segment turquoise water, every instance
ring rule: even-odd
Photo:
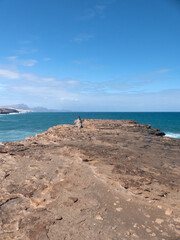
[[[139,122],[143,124],[151,124],[153,128],[158,128],[165,133],[170,137],[180,138],[180,112],[174,113],[121,113],[113,112],[115,113],[105,112],[107,113],[87,112],[87,113],[83,112],[81,113],[28,113],[20,114],[0,115],[0,142],[7,141],[13,141],[24,140],[26,137],[35,135],[36,133],[40,133],[45,131],[49,128],[56,125],[61,124],[73,124],[73,121],[78,118],[79,115],[81,118],[92,119],[131,119]]]

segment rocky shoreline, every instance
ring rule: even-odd
[[[18,113],[20,112],[16,109],[4,108],[0,108],[0,114],[7,114],[14,113]]]
[[[0,115],[3,114],[14,114],[12,113],[18,114],[16,113],[21,113],[34,112],[31,110],[25,110],[21,109],[9,108],[0,108]]]
[[[0,148],[0,159],[1,163],[0,174],[1,185],[0,194],[0,239],[5,240],[9,239],[38,240],[76,240],[117,240],[121,239],[158,240],[178,240],[180,236],[180,196],[179,192],[180,180],[179,176],[180,170],[180,140],[164,137],[164,134],[157,129],[152,129],[150,125],[143,125],[130,120],[90,120],[83,120],[83,128],[80,133],[76,126],[66,125],[58,125],[41,134],[28,138],[24,141],[3,144]]]

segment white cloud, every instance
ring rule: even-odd
[[[83,14],[83,15],[79,18],[83,20],[86,19],[90,19],[95,17],[96,13],[96,10],[95,12],[94,8],[90,9],[86,9]]]
[[[7,60],[13,62],[13,63],[29,67],[31,67],[38,63],[38,61],[34,59],[19,59],[18,56],[10,56],[6,57]]]
[[[38,61],[33,59],[28,59],[30,60],[21,60],[21,63],[23,66],[32,67],[36,64],[37,64]]]
[[[31,96],[41,99],[48,99],[49,102],[55,102],[57,103],[59,101],[77,101],[78,99],[78,94],[70,92],[62,87],[58,87],[48,86],[41,85],[37,84],[39,85],[23,85],[19,86],[15,85],[11,86],[11,90],[12,90],[18,94],[22,94],[27,96],[25,97]]]
[[[179,91],[175,92],[174,90],[165,92],[159,92],[163,88],[156,89],[148,87],[148,92],[144,91],[144,86],[151,84],[154,80],[155,85],[158,79],[149,78],[144,80],[144,76],[130,76],[125,79],[120,78],[113,81],[101,81],[97,82],[81,80],[70,78],[57,79],[57,78],[49,76],[39,76],[35,74],[10,69],[0,68],[0,80],[10,79],[14,81],[2,81],[3,85],[0,85],[1,95],[1,100],[14,98],[14,101],[21,98],[23,102],[29,99],[32,104],[36,105],[36,102],[40,103],[44,106],[50,106],[57,108],[60,102],[62,107],[67,109],[88,111],[92,110],[117,111],[138,111],[145,110],[150,111],[163,109],[164,110],[170,109],[170,105],[174,105],[178,110],[178,101],[175,100],[178,98]],[[4,90],[8,88],[8,92]],[[159,75],[159,79],[162,80],[162,79]]]
[[[104,18],[105,16],[105,10],[109,7],[107,6],[112,4],[117,0],[105,0],[107,1],[103,0],[105,1],[101,1],[101,3],[96,5],[91,8],[85,9],[85,10],[80,18],[82,20],[86,20],[91,19],[95,17],[97,17]]]
[[[97,59],[95,58],[86,58],[82,59],[77,59],[72,61],[72,63],[79,65],[86,64],[91,64],[97,61]]]
[[[33,82],[37,82],[39,78],[35,75],[30,73],[23,73],[19,76],[21,76],[21,78],[31,82],[35,81]]]
[[[20,76],[18,72],[13,71],[5,69],[0,69],[0,78],[11,79],[19,79]]]
[[[19,48],[21,49],[15,50],[15,54],[28,54],[29,53],[27,49],[28,48]]]
[[[4,90],[5,86],[5,85],[0,83],[0,90]]]
[[[87,41],[94,38],[94,36],[90,34],[85,34],[87,33],[83,34],[80,34],[76,36],[73,40],[75,42],[80,43],[86,41]]]
[[[74,60],[73,63],[79,65],[84,64],[84,62],[80,60]]]
[[[52,82],[56,81],[56,79],[52,77],[42,77],[44,78],[40,78],[45,82]]]
[[[86,9],[84,12],[84,13],[80,18],[84,20],[85,19],[91,19],[97,16],[102,17],[103,17],[103,13],[105,8],[106,8],[106,7],[102,5],[100,6],[96,6],[92,8]]]
[[[43,61],[50,61],[52,59],[48,57],[45,58],[43,58]]]
[[[171,71],[171,69],[167,68],[163,68],[165,69],[160,69],[154,72],[157,73],[161,73],[159,74],[164,73]]]
[[[92,65],[91,64],[90,69],[95,70],[100,70],[105,68],[105,66],[103,65]]]
[[[19,44],[25,45],[30,44],[33,42],[29,40],[24,40],[26,41],[20,41]]]
[[[31,48],[23,47],[19,49],[14,51],[16,55],[17,54],[22,54],[20,55],[30,54],[38,52],[38,49],[36,49],[32,48],[34,49]]]
[[[10,56],[5,58],[9,61],[13,61],[17,60],[18,57],[16,56]]]
[[[97,14],[102,14],[106,7],[105,5],[96,5],[98,6],[94,6],[96,7],[94,8]]]
[[[81,89],[82,85],[81,82],[77,80],[71,79],[66,79],[62,81],[63,85],[65,88],[70,88],[68,87],[72,88],[75,88],[80,87]]]

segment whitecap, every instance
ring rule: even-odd
[[[25,114],[29,112],[25,112],[21,111],[23,112],[19,111],[21,112],[15,112],[7,114],[8,115],[21,114]]]
[[[180,133],[177,133],[167,132],[165,136],[166,137],[176,138],[180,139]]]

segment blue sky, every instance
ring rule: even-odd
[[[0,106],[5,105],[23,103],[31,107],[40,106],[59,109],[68,109],[74,111],[180,111],[180,0],[75,0],[31,0],[27,1],[21,0],[0,0]]]

